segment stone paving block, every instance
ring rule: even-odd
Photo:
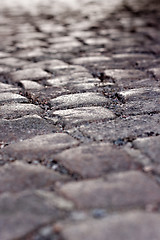
[[[50,160],[54,160],[55,154],[56,153],[65,149],[69,148],[69,147],[78,145],[79,142],[72,137],[65,133],[54,133],[50,134],[45,134],[37,136],[34,137],[14,144],[11,144],[3,149],[3,153],[7,155],[6,159],[14,159],[23,160],[29,162],[37,160],[41,162],[45,160],[50,161]]]
[[[32,137],[36,135],[46,134],[47,133],[56,132],[56,127],[50,124],[45,120],[40,117],[41,116],[35,115],[28,115],[30,116],[25,116],[17,119],[9,120],[5,120],[7,119],[0,120],[0,141],[8,143],[17,141]]]
[[[124,90],[120,92],[118,92],[118,96],[120,100],[121,99],[124,102],[132,101],[143,100],[143,101],[146,100],[150,100],[155,99],[159,97],[160,97],[160,88],[155,88],[151,87],[153,88],[138,88],[137,90],[137,88],[126,90]]]
[[[91,78],[83,75],[79,75],[78,78],[73,76],[73,78],[70,76],[65,76],[55,77],[57,78],[47,80],[48,83],[54,87],[58,87],[61,86],[70,89],[75,89],[80,90],[91,89],[95,88],[96,84],[98,85],[100,82],[100,80],[96,78]]]
[[[77,48],[81,46],[81,43],[75,39],[76,40],[73,40],[69,42],[62,42],[51,44],[51,48],[53,48],[60,51],[63,51],[67,49],[67,50],[71,50],[75,48]]]
[[[22,87],[27,90],[35,89],[36,90],[41,90],[43,87],[44,89],[43,85],[40,84],[36,82],[28,80],[23,80],[19,82]]]
[[[38,62],[30,63],[23,67],[23,69],[28,68],[26,69],[33,68],[37,68],[41,67],[43,69],[47,70],[51,72],[57,69],[57,70],[60,69],[66,68],[69,67],[69,64],[68,64],[63,61],[56,59],[52,59],[50,60],[45,60]]]
[[[1,194],[0,199],[0,210],[1,214],[0,223],[0,239],[7,240],[17,239],[24,238],[28,234],[45,224],[56,221],[60,218],[65,216],[66,214],[65,212],[72,209],[72,204],[69,202],[59,197],[53,193],[37,190],[39,191],[25,191],[15,195],[8,193]]]
[[[0,74],[5,74],[10,72],[10,68],[6,66],[1,66],[0,64]]]
[[[54,111],[53,114],[61,117],[64,124],[69,126],[81,124],[85,122],[89,122],[101,120],[108,119],[113,119],[116,117],[114,113],[108,109],[107,108],[99,107],[82,107],[80,108],[70,109]],[[53,119],[54,121],[54,116]]]
[[[151,71],[154,75],[155,77],[159,82],[160,78],[160,68],[153,68],[148,70]]]
[[[108,99],[101,94],[92,92],[88,92],[84,93],[80,93],[65,95],[63,95],[53,99],[50,101],[52,106],[54,109],[58,109],[73,108],[83,106],[91,106],[103,105],[107,104],[108,100]]]
[[[105,77],[110,78],[112,78],[118,85],[119,83],[119,85],[124,83],[124,84],[131,81],[132,80],[138,80],[143,79],[147,76],[146,75],[143,71],[138,70],[126,69],[108,69],[103,73],[105,73]]]
[[[159,113],[160,111],[160,97],[155,98],[157,99],[151,98],[150,100],[146,100],[132,101],[128,103],[124,104],[120,106],[119,111],[122,112],[123,115],[135,115],[153,113]]]
[[[144,154],[148,156],[153,162],[160,163],[160,136],[156,136],[154,137],[138,138],[134,141],[133,142],[133,146],[138,149]]]
[[[9,104],[5,104],[0,107],[0,117],[3,118],[10,119],[14,119],[20,117],[22,117],[26,115],[41,114],[43,111],[40,107],[33,104],[28,104],[24,103],[26,104],[20,103],[13,103]]]
[[[67,177],[65,177],[52,170],[46,169],[45,167],[38,165],[35,166],[24,163],[18,161],[18,162],[11,163],[0,168],[0,190],[1,194],[5,192],[11,192],[15,193],[16,192],[20,192],[26,190],[40,189],[44,189],[53,188],[55,183],[61,181],[63,181],[62,182],[67,180]]]
[[[78,174],[84,178],[90,178],[99,177],[105,175],[110,172],[129,170],[133,169],[140,168],[141,165],[137,162],[136,163],[136,158],[133,157],[128,153],[124,150],[114,146],[112,144],[106,143],[102,143],[100,144],[93,144],[86,146],[81,146],[73,148],[66,150],[59,154],[55,157],[56,161],[62,165],[71,172],[74,173]]]
[[[3,92],[13,92],[19,90],[21,90],[9,84],[1,83],[0,81],[0,93]]]
[[[137,239],[142,240],[149,240],[153,239],[158,240],[160,235],[159,224],[160,219],[160,215],[155,213],[147,213],[140,211],[141,212],[135,211],[131,211],[126,213],[116,214],[100,220],[96,220],[90,219],[86,221],[79,223],[70,224],[63,225],[62,229],[61,234],[64,240],[79,240],[83,239],[88,240],[99,240],[97,239],[106,240],[133,240]]]
[[[70,200],[74,202],[75,206],[80,209],[105,208],[109,210],[114,209],[120,209],[125,208],[145,206],[145,205],[158,203],[160,200],[160,188],[153,179],[144,175],[143,173],[136,171],[132,171],[128,172],[124,172],[110,175],[107,175],[106,179],[99,179],[87,180],[76,182],[71,182],[59,187],[57,191],[63,196]]]
[[[101,56],[85,56],[87,57],[82,57],[74,59],[72,61],[73,64],[79,64],[81,65],[90,63],[95,62],[100,62],[109,61],[110,59],[109,57]]]
[[[13,57],[9,57],[1,59],[0,60],[0,64],[2,65],[9,66],[14,68],[23,67],[26,63],[27,65],[27,61],[17,58]]]
[[[115,59],[121,60],[121,59],[136,60],[134,61],[141,59],[149,59],[151,60],[155,57],[151,54],[146,54],[132,53],[124,53],[120,54],[115,54],[111,56]]]
[[[51,75],[45,71],[40,68],[33,68],[29,69],[19,70],[11,73],[10,75],[13,80],[13,81],[18,82],[22,80],[35,80],[33,81],[41,80],[51,77]]]
[[[122,118],[118,118],[114,120],[110,120],[105,123],[90,123],[90,125],[85,125],[80,126],[80,130],[84,136],[89,137],[96,140],[102,140],[106,139],[108,140],[127,139],[131,139],[131,140],[137,137],[138,136],[147,136],[154,133],[155,134],[160,134],[159,122],[160,120],[160,114],[155,114],[151,115],[133,116],[128,117],[124,116]]]
[[[22,96],[19,94],[8,92],[1,92],[0,95],[0,105],[2,105],[6,103],[16,102],[21,103],[27,103],[28,101],[26,97]]]

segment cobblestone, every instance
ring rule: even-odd
[[[139,149],[145,154],[153,161],[159,163],[160,159],[160,137],[158,136],[154,137],[142,138],[137,138],[133,143],[133,145],[134,147]]]
[[[73,138],[65,133],[52,133],[54,134],[39,135],[29,139],[9,145],[8,147],[5,147],[3,152],[7,155],[7,158],[12,159],[17,159],[21,161],[24,160],[30,162],[33,160],[35,161],[36,160],[42,162],[45,160],[49,161],[54,160],[55,153],[59,151],[61,151],[72,146],[74,146],[78,145],[78,141]]]
[[[54,221],[61,217],[65,215],[65,210],[68,210],[72,208],[72,204],[66,201],[52,193],[45,191],[40,190],[38,191],[28,191],[20,193],[15,195],[8,193],[1,194],[0,201],[0,208],[1,214],[0,225],[1,229],[0,235],[1,239],[8,240],[25,237],[26,234],[41,226],[50,222],[50,221]]]
[[[0,240],[77,240],[81,239],[88,240],[130,240],[134,239],[147,240],[160,240],[159,226],[160,214],[160,106],[160,48],[159,44],[160,36],[160,5],[159,1],[143,0],[114,0],[110,1],[100,0],[67,0],[30,0],[26,1],[14,0],[0,0],[0,150]]]
[[[55,183],[59,182],[60,181],[65,181],[68,179],[62,175],[61,175],[54,171],[46,169],[46,168],[39,165],[33,166],[19,161],[19,162],[12,163],[8,165],[6,165],[0,168],[0,174],[1,172],[0,180],[1,184],[0,185],[0,190],[1,194],[7,192],[14,193],[24,191],[24,190],[45,189],[53,188]]]
[[[77,208],[81,209],[88,208],[107,208],[108,210],[120,208],[137,206],[141,207],[153,203],[159,202],[160,196],[159,187],[153,180],[141,173],[134,171],[110,175],[105,179],[87,180],[79,182],[78,183],[74,182],[66,184],[59,188],[59,192],[68,199],[74,202]]]
[[[112,171],[120,171],[139,168],[142,166],[136,162],[136,157],[135,159],[125,151],[122,149],[117,148],[108,143],[106,144],[95,144],[87,146],[82,146],[67,150],[66,150],[59,154],[55,157],[56,161],[60,162],[66,168],[71,172],[78,174],[84,178],[97,177],[103,176]]]
[[[63,124],[66,125],[70,126],[71,125],[77,125],[81,124],[85,122],[89,122],[108,119],[113,119],[117,116],[114,116],[116,115],[106,108],[100,107],[80,107],[82,108],[77,108],[71,109],[54,111],[53,113],[56,115],[57,115],[62,118]],[[53,119],[54,121],[54,118]]]
[[[105,240],[107,235],[107,239],[122,240],[134,240],[135,238],[140,239],[144,239],[149,240],[153,237],[158,240],[160,234],[158,225],[159,219],[159,215],[152,213],[152,214],[141,212],[129,212],[124,214],[118,214],[107,218],[100,221],[94,220],[88,220],[83,223],[75,224],[70,225],[72,226],[65,225],[62,231],[62,236],[67,240],[74,240],[75,238],[78,240],[82,239],[91,240],[96,240],[98,239]]]
[[[78,93],[66,95],[60,96],[56,98],[51,100],[51,104],[54,109],[61,109],[77,107],[84,106],[91,106],[89,105],[95,106],[100,105],[104,105],[107,103],[107,99],[102,95],[98,93],[91,92],[87,92],[85,93]]]
[[[56,128],[37,115],[31,115],[29,116],[24,116],[20,118],[11,120],[7,120],[5,119],[0,121],[0,138],[2,142],[6,142],[7,143],[16,141],[24,139],[35,136],[36,135],[47,133],[49,133],[53,131],[56,131]]]

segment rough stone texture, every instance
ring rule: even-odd
[[[106,240],[106,238],[109,240],[128,240],[128,239],[132,240],[139,239],[144,240],[148,240],[153,239],[158,240],[160,235],[159,224],[160,218],[159,214],[152,213],[138,212],[129,212],[127,213],[119,214],[100,220],[92,220],[84,221],[83,223],[67,225],[63,227],[62,231],[62,235],[65,240],[72,240],[76,239],[79,240],[83,239],[88,240],[98,240],[96,239]]]
[[[115,69],[113,70],[105,70],[105,75],[107,78],[111,78],[115,80],[117,83],[121,84],[126,83],[124,82],[128,80],[130,81],[134,79],[136,80],[137,79],[142,79],[146,77],[146,76],[142,71],[136,70],[127,70]]]
[[[159,81],[160,79],[160,68],[152,68],[154,69],[149,69],[154,75],[157,80]]]
[[[21,70],[11,73],[11,77],[13,80],[14,81],[19,82],[17,81],[26,80],[33,80],[35,81],[45,79],[50,77],[51,75],[44,71],[40,68],[31,68],[33,69],[29,69]]]
[[[125,139],[127,138],[131,140],[137,137],[138,136],[147,136],[151,134],[160,134],[160,130],[159,126],[160,116],[159,114],[154,114],[152,115],[138,116],[134,116],[128,117],[124,115],[122,118],[118,118],[115,120],[110,120],[109,122],[105,123],[92,123],[88,126],[89,125],[83,125],[80,127],[80,131],[86,136],[88,136],[94,139],[99,140],[109,139],[110,140]]]
[[[20,85],[21,83],[23,88],[28,90],[29,89],[34,89],[39,90],[43,88],[44,87],[40,84],[36,82],[28,80],[22,80],[24,81],[20,81]]]
[[[28,233],[32,232],[35,229],[39,227],[52,221],[56,221],[60,217],[64,216],[64,211],[72,208],[72,204],[59,197],[52,193],[45,191],[40,190],[36,191],[25,191],[21,193],[15,195],[8,193],[1,194],[0,199],[0,210],[1,214],[0,223],[0,238],[4,240],[8,240],[22,238]]]
[[[0,94],[2,92],[6,92],[11,91],[9,92],[14,91],[18,90],[18,88],[14,87],[11,85],[3,83],[0,83]]]
[[[160,136],[155,136],[157,137],[140,138],[136,139],[133,143],[133,146],[136,148],[140,149],[140,151],[144,153],[146,155],[153,161],[159,163],[160,163]]]
[[[30,115],[36,114],[40,114],[42,111],[42,109],[38,106],[31,104],[15,103],[11,103],[13,104],[4,104],[4,105],[0,107],[0,117],[3,118],[13,119],[14,118],[23,117],[21,116],[32,114]]]
[[[20,102],[24,103],[29,101],[24,97],[19,94],[7,92],[2,92],[4,93],[0,93],[0,105],[4,104],[5,103],[16,102]]]
[[[139,172],[133,171],[128,172],[110,175],[105,179],[87,180],[76,183],[77,182],[73,182],[66,184],[59,188],[59,192],[68,199],[72,200],[77,208],[83,209],[86,208],[107,208],[108,210],[120,208],[144,206],[145,205],[154,203],[159,202],[160,196],[160,187],[155,183],[153,179],[151,179],[143,174]]]
[[[46,158],[49,162],[49,160],[53,160],[56,152],[60,151],[75,145],[76,146],[79,142],[67,134],[65,133],[52,133],[54,134],[49,134],[41,135],[13,144],[12,144],[8,146],[3,149],[3,153],[7,155],[7,158],[17,160],[24,160],[30,162],[33,160],[44,161]]]
[[[74,125],[81,124],[84,122],[89,122],[101,120],[111,119],[115,118],[115,114],[106,108],[100,107],[82,107],[80,108],[79,108],[63,110],[54,111],[53,114],[56,115],[60,116],[63,120],[65,125]]]
[[[49,170],[44,167],[40,166],[41,165],[32,166],[28,164],[19,162],[15,162],[8,165],[6,165],[0,168],[0,190],[1,194],[5,192],[14,192],[12,193],[20,192],[25,190],[29,190],[49,188],[49,187],[54,188],[54,184],[59,181],[66,181],[67,178],[63,176],[52,170]]]
[[[5,120],[5,119],[0,121],[0,141],[8,143],[11,142],[20,141],[20,140],[35,136],[36,135],[38,135],[52,132],[56,130],[54,126],[50,124],[48,124],[45,120],[40,117],[36,115],[31,115],[29,116],[24,116],[24,117],[12,120]]]
[[[88,105],[96,106],[97,105],[102,105],[107,104],[107,98],[104,97],[104,96],[97,93],[87,92],[89,93],[80,93],[65,95],[61,96],[51,100],[51,104],[54,109],[60,109],[78,107]]]
[[[119,110],[122,114],[127,116],[128,115],[136,115],[152,113],[159,113],[160,111],[160,107],[159,103],[160,101],[160,97],[156,97],[158,98],[151,98],[150,100],[146,100],[132,101],[128,103],[124,104],[120,106]]]
[[[105,175],[109,172],[114,171],[120,171],[124,170],[133,169],[140,167],[140,164],[136,163],[135,159],[122,149],[117,148],[114,146],[110,144],[92,144],[94,145],[83,146],[77,147],[72,149],[66,150],[56,156],[55,159],[66,168],[71,172],[78,174],[84,178],[97,177]]]
[[[118,93],[118,97],[124,102],[132,101],[143,100],[143,101],[145,100],[149,100],[158,98],[160,95],[160,88],[156,87],[158,88],[142,88],[126,90]]]

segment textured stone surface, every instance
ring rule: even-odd
[[[160,196],[160,188],[153,180],[146,176],[142,173],[134,171],[129,171],[131,172],[115,174],[107,176],[106,180],[102,179],[91,180],[87,180],[76,183],[76,182],[69,183],[60,187],[59,192],[68,199],[69,199],[75,203],[76,207],[81,209],[86,208],[106,208],[109,210],[113,209],[130,207],[141,206],[153,203],[159,202]]]
[[[65,181],[66,177],[63,176],[52,170],[49,170],[44,167],[40,166],[41,165],[31,166],[31,165],[19,162],[15,162],[8,165],[6,165],[0,168],[0,190],[1,194],[5,192],[11,192],[15,193],[16,192],[20,192],[26,190],[42,189],[52,187],[53,189],[55,183],[59,181]]]
[[[66,125],[75,125],[80,124],[84,122],[90,122],[99,120],[103,120],[112,119],[116,117],[113,112],[112,112],[106,108],[100,107],[83,107],[79,108],[63,110],[53,111],[54,115],[56,115],[60,116]]]
[[[33,69],[29,69],[21,70],[11,73],[11,77],[13,80],[14,81],[29,80],[36,80],[34,81],[45,79],[50,77],[51,75],[44,71],[40,68],[31,68]]]
[[[122,149],[117,148],[114,146],[108,143],[109,144],[95,144],[86,146],[82,146],[67,150],[64,151],[56,156],[55,159],[71,172],[76,173],[80,175],[85,178],[93,177],[97,177],[105,175],[109,172],[114,171],[119,171],[137,168],[140,167],[140,164],[136,163],[135,159],[125,151]]]
[[[133,139],[137,137],[138,136],[147,136],[151,134],[159,134],[160,132],[159,124],[160,116],[159,114],[154,114],[152,115],[138,116],[134,116],[128,117],[124,115],[123,118],[118,118],[115,120],[110,120],[109,122],[105,123],[91,123],[88,127],[87,125],[83,125],[79,128],[82,132],[82,133],[97,140],[111,139],[112,140],[123,139],[127,138],[129,139]]]
[[[70,108],[83,106],[88,105],[88,106],[90,105],[94,106],[98,105],[102,105],[106,103],[107,103],[107,97],[106,99],[103,95],[96,93],[89,92],[87,93],[80,93],[65,95],[61,96],[51,100],[51,104],[54,109],[59,109]]]
[[[46,191],[25,191],[21,193],[15,195],[8,193],[1,194],[0,199],[0,213],[1,211],[0,226],[1,229],[0,234],[0,238],[4,240],[8,240],[22,238],[28,233],[32,232],[35,229],[39,227],[52,221],[56,221],[56,220],[64,215],[64,211],[72,208],[72,204],[60,198],[53,193],[50,193]]]
[[[54,134],[49,134],[41,135],[13,144],[9,145],[9,146],[4,148],[3,151],[7,156],[7,158],[12,159],[24,160],[30,162],[33,160],[44,161],[42,160],[48,159],[48,161],[54,159],[56,151],[57,152],[63,150],[70,147],[78,144],[78,141],[73,138],[67,134],[65,133],[52,133]]]
[[[36,135],[53,132],[54,131],[56,130],[55,127],[50,124],[48,124],[45,120],[40,117],[36,115],[29,115],[31,116],[27,116],[20,118],[12,120],[5,120],[5,119],[0,121],[0,137],[1,141],[7,142],[12,142],[24,139],[35,136]]]
[[[0,93],[0,105],[5,104],[3,103],[17,102],[21,102],[23,103],[28,102],[27,99],[19,94],[7,92],[2,92],[4,93]]]
[[[133,142],[133,146],[136,148],[140,149],[140,151],[147,155],[151,160],[155,162],[160,163],[160,136],[155,136],[157,137],[140,138],[137,139]]]
[[[159,226],[160,217],[159,214],[152,213],[138,212],[129,212],[127,213],[119,214],[100,220],[89,220],[82,223],[63,226],[65,227],[62,230],[62,235],[65,240],[72,240],[76,239],[79,240],[83,239],[90,240],[98,240],[96,239],[106,240],[106,238],[109,240],[128,240],[128,239],[132,240],[136,239],[147,240],[153,239],[158,240],[160,235]]]
[[[13,104],[4,104],[4,105],[0,107],[0,117],[2,118],[6,118],[11,119],[21,117],[25,115],[34,114],[38,114],[42,113],[42,109],[38,106],[31,104],[15,103],[11,103]]]

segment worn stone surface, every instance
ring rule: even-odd
[[[160,3],[155,0],[114,0],[110,1],[100,0],[67,0],[29,0],[25,1],[17,0],[0,0],[0,133],[0,240],[70,240],[74,239],[99,240],[128,240],[132,239],[149,240],[159,240],[160,186],[159,142],[160,128],[160,44]]]
[[[72,204],[57,196],[53,193],[50,193],[46,191],[39,190],[37,191],[26,191],[14,195],[8,192],[1,194],[0,199],[0,213],[1,211],[0,226],[1,229],[0,234],[0,238],[6,240],[16,239],[25,237],[26,234],[31,232],[35,229],[39,227],[52,221],[56,221],[60,217],[64,216],[64,211],[72,208]]]
[[[4,104],[5,103],[16,102],[20,102],[24,103],[29,101],[24,97],[19,94],[7,92],[2,92],[4,93],[0,93],[0,105]]]
[[[102,220],[92,220],[84,221],[83,223],[67,225],[63,227],[62,232],[62,236],[67,240],[74,240],[75,238],[78,240],[82,239],[91,240],[95,240],[99,239],[104,240],[107,238],[109,240],[113,239],[116,240],[126,240],[130,239],[131,240],[138,239],[149,240],[152,238],[158,240],[160,235],[159,226],[159,222],[160,218],[159,214],[152,213],[136,212],[129,212],[127,213],[119,214],[106,218]]]
[[[67,178],[63,176],[52,170],[49,170],[39,165],[34,166],[24,163],[19,162],[15,162],[8,165],[6,165],[0,168],[0,190],[1,194],[5,192],[14,192],[12,193],[20,192],[25,190],[29,190],[49,188],[54,188],[54,184],[59,181],[66,181]]]
[[[55,159],[71,172],[78,174],[84,178],[95,177],[103,176],[112,171],[121,171],[130,169],[139,168],[140,164],[136,163],[136,159],[135,159],[122,149],[117,148],[114,146],[110,144],[92,144],[94,145],[83,146],[77,147],[72,149],[66,150],[56,156]]]
[[[140,151],[141,151],[148,156],[151,160],[155,162],[160,163],[160,136],[156,136],[156,137],[138,138],[133,142],[133,146],[136,148],[140,149]]]
[[[71,109],[54,111],[53,114],[58,116],[61,117],[64,122],[65,125],[72,125],[70,126],[81,124],[84,122],[89,122],[96,121],[100,120],[113,119],[116,117],[114,113],[106,108],[100,107],[80,107],[82,108],[77,108]]]
[[[44,71],[40,68],[33,68],[29,69],[21,70],[11,73],[11,78],[14,80],[12,81],[28,80],[33,80],[35,81],[45,79],[50,77],[51,75]]]
[[[38,106],[31,104],[15,103],[11,103],[9,104],[4,104],[4,105],[0,107],[0,117],[3,118],[11,119],[21,117],[25,115],[29,115],[29,114],[33,115],[34,114],[38,114],[42,113],[42,109]]]
[[[36,115],[32,115],[28,116],[25,116],[21,118],[11,120],[7,120],[5,119],[0,121],[0,138],[2,142],[6,142],[6,143],[18,141],[37,135],[46,133],[55,132],[56,130],[54,126],[50,124],[48,124],[45,120],[40,117]]]
[[[122,116],[122,118],[118,118],[115,120],[111,120],[105,123],[92,123],[88,126],[89,125],[83,125],[80,127],[80,131],[85,135],[97,140],[102,140],[107,139],[111,140],[124,139],[129,139],[131,140],[139,136],[147,136],[151,134],[155,134],[155,135],[160,133],[159,123],[160,119],[160,115],[158,114],[154,114],[152,115],[138,116]]]
[[[146,176],[142,173],[134,171],[110,175],[106,177],[106,179],[87,180],[79,182],[78,183],[74,182],[66,184],[59,188],[59,192],[68,199],[74,202],[77,208],[83,209],[86,208],[106,208],[109,210],[113,209],[130,207],[141,206],[154,203],[159,202],[160,196],[160,188],[153,180]]]
[[[23,141],[12,144],[8,146],[3,149],[3,153],[7,155],[7,158],[17,160],[24,160],[30,162],[33,160],[37,160],[41,162],[42,161],[46,160],[50,161],[55,159],[55,153],[63,150],[72,146],[76,146],[79,142],[67,134],[65,133],[53,133],[51,134],[39,135],[29,139],[27,139]]]
[[[87,106],[93,105],[91,106],[102,105],[107,104],[107,98],[104,97],[104,96],[97,93],[91,92],[87,92],[89,93],[80,93],[65,95],[61,96],[51,100],[51,104],[54,109],[61,109],[77,107],[83,106]]]

